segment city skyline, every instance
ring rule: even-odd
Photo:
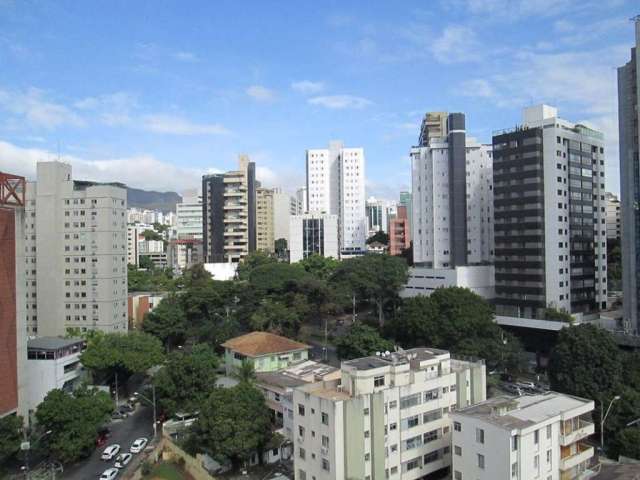
[[[100,181],[120,180],[132,187],[178,191],[199,186],[200,175],[231,170],[239,153],[247,153],[256,164],[256,177],[269,187],[282,186],[291,193],[304,184],[305,149],[321,148],[333,139],[363,147],[367,153],[367,196],[396,200],[400,190],[410,190],[410,147],[417,144],[421,118],[426,111],[463,111],[469,116],[468,135],[489,144],[492,131],[515,126],[523,106],[544,102],[554,105],[577,122],[588,122],[605,133],[607,150],[607,190],[619,193],[616,81],[615,67],[627,61],[634,9],[633,2],[547,2],[532,9],[526,2],[499,0],[485,2],[462,0],[436,3],[426,12],[415,2],[400,12],[389,5],[375,5],[363,10],[358,3],[314,5],[283,15],[257,3],[240,10],[230,4],[198,4],[177,16],[177,4],[152,9],[146,4],[111,4],[110,8],[70,4],[25,5],[10,1],[0,3],[0,57],[8,67],[0,86],[0,165],[6,170],[34,178],[36,161],[57,158],[71,162],[77,177]],[[224,20],[237,14],[246,21],[242,29]]]

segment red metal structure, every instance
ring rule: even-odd
[[[0,205],[19,206],[25,206],[25,196],[26,182],[24,177],[14,175],[2,172],[0,172]]]

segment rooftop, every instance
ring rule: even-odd
[[[559,415],[581,408],[589,406],[594,401],[555,392],[548,392],[544,394],[522,396],[518,397],[505,395],[492,398],[486,401],[457,411],[455,414],[483,419],[488,422],[506,429],[521,429],[541,423]]]
[[[448,355],[449,351],[433,348],[415,348],[406,350],[399,349],[397,352],[378,352],[379,354],[372,356],[359,358],[343,362],[344,365],[352,366],[359,370],[366,370],[379,368],[387,366],[408,363],[414,360],[421,361],[434,359],[441,355]]]
[[[267,332],[259,332],[255,331],[229,340],[221,345],[222,346],[246,356],[255,357],[265,355],[310,349],[310,346],[284,337]]]
[[[258,382],[261,383],[282,388],[293,388],[303,384],[319,380],[326,375],[339,371],[340,370],[335,367],[310,360],[306,360],[279,371],[275,372],[262,372],[256,374]]]
[[[39,337],[37,338],[29,339],[27,345],[28,349],[39,350],[56,350],[84,343],[84,340],[79,338],[69,338],[47,337]]]

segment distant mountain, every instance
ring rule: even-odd
[[[174,192],[164,192],[148,191],[127,187],[127,203],[129,208],[133,207],[154,210],[159,210],[165,213],[176,210],[176,204],[182,201],[181,196]]]

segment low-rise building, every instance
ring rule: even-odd
[[[451,410],[486,400],[486,371],[484,362],[452,359],[448,351],[425,348],[416,348],[405,351],[380,353],[374,356],[342,362],[340,380],[314,382],[296,388],[293,395],[294,411],[294,467],[296,480],[389,479],[393,480],[431,478],[426,475],[447,475],[451,465]]]
[[[252,363],[256,372],[272,372],[286,368],[292,364],[308,359],[308,351],[310,346],[287,338],[267,332],[255,331],[229,340],[221,345],[225,350],[225,363],[227,374],[231,373],[242,365],[242,360],[247,360]]]
[[[321,213],[309,213],[307,214],[290,216],[290,240],[289,244],[290,254],[290,262],[295,263],[315,254],[325,257],[339,258],[338,219],[338,215],[333,215]]]
[[[155,308],[166,295],[165,294],[149,293],[137,293],[128,295],[128,308],[129,330],[141,330],[144,316]]]
[[[457,287],[466,288],[488,300],[495,298],[495,267],[491,265],[475,265],[473,266],[462,266],[451,268],[441,268],[437,269],[421,266],[410,267],[407,282],[400,292],[400,296],[404,298],[413,297],[421,295],[428,296],[438,288]]]
[[[28,340],[27,350],[26,374],[28,379],[27,394],[28,412],[32,413],[51,390],[58,389],[69,392],[73,391],[82,382],[84,370],[80,362],[80,356],[86,345],[85,341],[81,339],[69,339],[53,337],[41,337]]]
[[[403,251],[410,248],[411,239],[410,235],[409,220],[407,212],[407,207],[403,205],[397,205],[397,214],[389,220],[389,254],[395,256],[401,255]]]
[[[535,479],[558,480],[578,479],[589,470],[594,452],[593,447],[585,443],[586,438],[594,433],[594,425],[590,417],[595,405],[593,401],[549,391],[545,394],[516,397],[502,396],[453,412],[453,480],[485,480],[504,479],[531,480]]]

